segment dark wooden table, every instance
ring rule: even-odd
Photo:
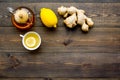
[[[95,80],[100,77],[105,78],[118,78],[115,80],[119,80],[120,76],[120,3],[107,3],[109,2],[103,3],[96,3],[72,2],[63,2],[65,3],[59,2],[55,2],[51,3],[47,2],[36,3],[38,2],[32,3],[21,3],[17,2],[13,3],[11,2],[7,3],[3,1],[1,1],[0,6],[0,75],[1,79],[0,80],[22,80],[20,79],[29,80],[67,80],[67,78],[71,80],[76,79],[74,80],[79,80],[78,77],[79,78],[84,78],[80,80],[94,80],[89,78],[95,78],[93,79]],[[66,28],[64,24],[63,23],[63,18],[57,14],[57,8],[62,5],[67,6],[74,6],[78,8],[83,9],[86,11],[87,15],[93,19],[95,23],[94,27],[86,34],[84,33],[80,30],[80,26],[78,26],[74,29],[71,30]],[[36,21],[34,27],[27,31],[21,31],[17,29],[12,25],[11,20],[11,16],[9,12],[8,12],[6,8],[11,7],[16,8],[20,6],[24,6],[28,7],[33,10],[36,18]],[[24,34],[29,31],[34,31],[38,32],[41,36],[42,40],[42,44],[39,49],[38,49],[34,51],[27,51],[23,46],[21,42],[20,34]],[[58,24],[58,28],[55,30],[51,30],[46,28],[41,22],[39,16],[39,10],[43,7],[48,7],[55,11],[57,15],[59,20]],[[64,43],[68,41],[69,42],[66,46]],[[100,80],[105,80],[103,79],[97,79]],[[112,79],[107,79],[110,80],[114,80]],[[83,79],[86,78],[88,79]]]

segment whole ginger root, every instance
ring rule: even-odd
[[[58,8],[58,13],[67,19],[64,20],[64,24],[65,23],[67,27],[72,28],[76,26],[77,24],[81,25],[81,26],[82,31],[86,31],[85,32],[89,31],[89,27],[92,27],[94,24],[93,20],[85,15],[85,11],[81,9],[77,9],[77,8],[73,6],[67,7],[69,8],[62,6]]]

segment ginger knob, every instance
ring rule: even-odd
[[[77,20],[76,13],[73,14],[64,20],[64,24],[65,23],[67,27],[72,28],[76,26],[77,25],[76,22]]]
[[[68,13],[67,15],[67,8],[63,6],[62,6],[58,8],[58,13],[64,17],[67,17]]]
[[[89,31],[89,26],[85,23],[83,23],[82,28],[81,27],[82,31],[87,32]]]
[[[86,21],[89,27],[91,27],[95,24],[94,23],[91,18],[88,18],[87,16]]]
[[[77,17],[78,21],[77,19],[77,24],[82,25],[84,24],[86,17],[84,14],[84,11],[82,10],[78,10],[77,13]]]
[[[77,12],[78,9],[75,7],[73,6],[69,6],[71,7],[67,8],[67,13],[71,15]]]

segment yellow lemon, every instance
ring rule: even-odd
[[[55,27],[55,29],[58,22],[57,16],[56,15],[51,9],[47,8],[42,8],[40,12],[41,21],[42,21],[45,26],[50,27]]]
[[[28,47],[34,47],[36,43],[36,39],[33,37],[28,37],[25,42]]]

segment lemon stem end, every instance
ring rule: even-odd
[[[55,25],[52,27],[56,28],[58,26]]]

